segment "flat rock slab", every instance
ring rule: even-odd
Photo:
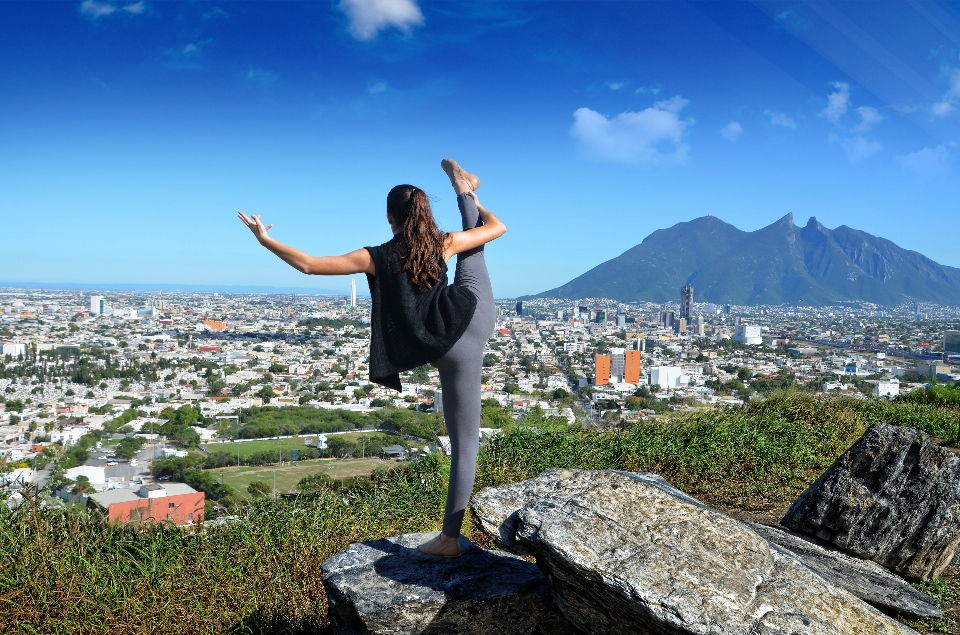
[[[910,618],[939,619],[943,617],[934,599],[916,589],[899,576],[871,561],[852,556],[828,545],[819,544],[812,538],[794,534],[780,528],[748,522],[748,526],[766,540],[798,556],[809,566],[822,576],[829,578],[864,601],[895,616]]]
[[[499,509],[499,517],[479,520],[478,526],[496,528],[491,534],[494,540],[534,554],[550,585],[557,606],[577,628],[594,635],[748,634],[753,635],[915,635],[915,631],[874,609],[832,581],[822,577],[789,552],[772,545],[747,526],[680,493],[656,475],[610,471],[550,470],[526,482],[530,496],[524,496],[522,484],[509,485],[503,502],[493,505],[499,487],[478,493],[484,504],[472,504],[474,515],[484,509]],[[524,503],[518,510],[508,510],[514,503]],[[515,527],[515,535],[509,537],[509,527]]]
[[[795,531],[809,534],[863,558],[876,562],[908,578],[924,579],[938,576],[950,563],[960,543],[960,459],[952,452],[934,443],[926,433],[915,429],[876,423],[795,501],[780,523]]]
[[[544,577],[536,566],[512,555],[487,551],[460,537],[462,556],[453,559],[424,555],[416,548],[436,534],[408,534],[371,542],[356,543],[325,561],[322,570],[334,629],[340,635],[380,634],[401,635],[429,634],[460,635],[574,635],[576,631],[554,605]]]

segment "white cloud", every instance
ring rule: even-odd
[[[368,94],[373,95],[379,94],[385,92],[387,89],[387,83],[380,81],[374,82],[368,85],[366,90]]]
[[[847,112],[849,105],[850,93],[849,84],[842,82],[833,82],[832,86],[837,90],[828,96],[828,105],[820,112],[824,117],[835,123]]]
[[[246,75],[245,79],[249,82],[258,84],[262,86],[270,86],[274,84],[279,80],[279,76],[275,73],[267,70],[251,67]]]
[[[904,170],[922,177],[927,177],[940,175],[948,173],[955,143],[940,145],[933,148],[927,147],[915,152],[902,156],[894,157]]]
[[[409,34],[413,28],[422,24],[424,20],[423,15],[415,0],[341,0],[338,7],[348,17],[348,30],[357,40],[366,41],[374,39],[380,31],[392,27],[397,28],[405,33]]]
[[[112,14],[116,11],[116,7],[108,3],[98,2],[95,0],[84,0],[80,5],[80,11],[85,14],[93,18],[97,18]]]
[[[658,102],[654,106],[638,112],[623,112],[610,119],[590,108],[580,108],[574,114],[574,123],[570,131],[589,157],[596,160],[649,166],[663,164],[681,164],[686,162],[690,148],[684,141],[687,128],[695,122],[691,119],[685,120],[680,119],[679,113],[689,102],[678,95],[670,99]]]
[[[858,163],[876,154],[882,150],[882,145],[878,142],[872,142],[861,136],[844,139],[841,145],[848,159],[852,163]]]
[[[132,14],[140,14],[145,12],[146,6],[143,0],[134,3],[119,7],[109,2],[100,2],[96,0],[84,0],[80,5],[80,12],[94,19],[99,18],[113,14],[120,10]]]
[[[607,81],[606,85],[610,90],[617,91],[624,87],[626,84],[623,82],[613,82]]]
[[[795,129],[798,127],[795,121],[787,115],[783,113],[779,113],[768,111],[764,111],[770,120],[770,123],[774,125]]]
[[[931,111],[934,117],[945,117],[952,113],[960,100],[960,69],[952,69],[949,73],[949,78],[950,86],[942,101],[934,104]]]
[[[635,90],[635,94],[643,94],[647,93],[655,95],[659,94],[661,90],[659,87],[640,87]]]
[[[720,134],[726,139],[730,141],[736,141],[739,136],[742,132],[742,125],[732,121],[720,130]]]
[[[860,123],[852,129],[852,133],[860,134],[868,132],[886,118],[874,108],[865,106],[861,106],[856,109],[856,111],[860,117]]]

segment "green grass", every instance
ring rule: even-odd
[[[55,507],[25,505],[13,511],[0,508],[0,633],[316,633],[327,627],[326,601],[320,581],[322,562],[352,542],[402,533],[437,529],[444,502],[448,463],[435,457],[374,474],[369,482],[336,492],[325,490],[314,500],[252,502],[237,522],[195,536],[173,528],[127,529],[107,526],[83,510],[69,513]],[[478,461],[478,488],[528,478],[549,467],[611,468],[653,471],[707,503],[744,507],[791,500],[875,421],[913,425],[948,440],[956,441],[960,409],[935,404],[870,402],[785,394],[741,408],[680,415],[611,432],[586,431],[559,426],[541,426],[539,431],[514,426],[483,449]],[[252,480],[257,471],[238,469],[231,478]]]
[[[239,445],[241,458],[247,457],[260,452],[278,452],[278,457],[281,444],[285,454],[292,449],[305,450],[316,447],[316,435],[307,435],[305,436],[295,436],[290,438],[265,440],[245,440],[239,443],[231,442],[209,443],[202,444],[201,447],[212,453],[217,452],[225,452],[235,457]],[[338,434],[331,438],[336,438],[352,442],[360,441],[361,436],[386,433],[360,432],[350,432],[352,433]],[[303,442],[308,439],[315,445],[307,445]]]
[[[349,459],[343,460],[327,459],[303,461],[296,465],[286,464],[282,466],[260,467],[243,466],[239,468],[231,467],[222,469],[222,480],[244,498],[250,498],[246,488],[252,481],[259,480],[273,486],[274,472],[276,470],[276,485],[278,493],[283,494],[291,492],[302,478],[319,473],[326,474],[335,480],[342,481],[368,477],[378,468],[385,469],[395,467],[398,463],[375,458],[369,459]],[[215,469],[213,473],[221,474],[221,469]]]

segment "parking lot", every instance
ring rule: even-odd
[[[92,449],[86,465],[104,468],[105,478],[122,478],[125,484],[138,479],[148,480],[150,476],[150,465],[155,454],[160,456],[160,450],[158,444],[148,444],[141,449],[134,459],[138,465],[132,465],[120,459],[112,459],[119,464],[111,466],[107,464],[112,460],[99,458],[112,456],[111,449]]]

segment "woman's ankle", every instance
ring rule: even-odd
[[[457,540],[457,538],[453,538],[446,535],[442,533],[440,533],[440,541],[443,542],[447,542]]]

